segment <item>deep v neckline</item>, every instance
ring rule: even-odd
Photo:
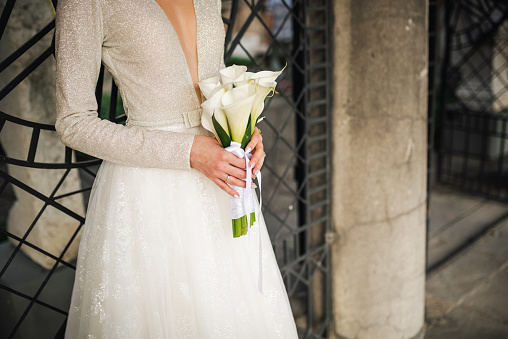
[[[198,105],[200,105],[200,99],[197,92],[192,76],[189,63],[186,55],[183,48],[182,41],[169,17],[159,3],[155,0],[152,0],[165,17],[170,26],[172,31],[178,39],[178,47],[186,66],[186,71],[189,82],[192,86],[193,95]],[[198,83],[201,80],[199,75],[200,71],[199,44],[199,24],[197,18],[198,17],[197,12],[196,0],[191,0],[193,5],[195,22],[196,22],[196,59],[197,63],[196,67]]]

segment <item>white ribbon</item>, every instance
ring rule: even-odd
[[[232,197],[231,198],[232,219],[237,219],[247,215],[248,225],[250,228],[250,213],[254,212],[254,205],[253,200],[252,191],[251,187],[243,188],[244,187],[230,186],[240,195],[240,199]],[[241,144],[237,142],[232,141],[229,147],[224,148],[229,152],[240,158],[245,159],[246,163],[246,168],[249,168],[250,159],[253,158],[251,154],[246,152],[241,148]],[[252,181],[252,174],[250,170],[246,170],[246,177],[245,181],[250,184],[245,186],[249,186]]]
[[[258,278],[258,289],[261,294],[263,294],[262,288],[263,288],[262,266],[262,244],[261,231],[261,227],[258,227],[259,237],[259,269]],[[259,203],[259,212],[261,212],[262,201],[261,182],[261,173],[258,169],[258,172],[256,176],[258,181],[259,191],[260,200]],[[257,220],[260,220],[260,216],[258,213]]]
[[[230,146],[224,149],[240,158],[246,159],[246,188],[229,185],[239,194],[240,198],[231,197],[231,209],[232,219],[237,219],[247,215],[247,235],[249,239],[249,245],[250,243],[250,213],[255,212],[254,201],[251,185],[252,179],[252,171],[249,165],[252,155],[241,148],[241,144],[232,140]],[[262,293],[263,278],[262,275],[262,247],[261,228],[258,226],[259,238],[259,263],[258,286],[259,293]],[[262,203],[261,190],[261,173],[259,172],[257,176],[260,193],[260,198],[259,211]],[[257,221],[260,217],[258,212],[258,216]]]

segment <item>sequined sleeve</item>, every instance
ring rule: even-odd
[[[137,126],[125,126],[116,124],[98,117],[95,90],[101,64],[102,47],[107,31],[102,19],[102,12],[100,0],[59,0],[58,5],[56,23],[56,106],[57,114],[55,127],[63,143],[71,148],[108,161],[136,167],[151,167],[190,170],[190,152],[194,135],[160,130],[150,130]]]

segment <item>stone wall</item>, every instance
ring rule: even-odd
[[[17,200],[9,212],[7,223],[8,231],[22,238],[35,219],[35,226],[28,237],[28,241],[54,255],[59,256],[80,223],[50,206],[43,209],[44,203],[18,187],[13,188]],[[4,99],[0,103],[0,110],[6,113],[26,120],[49,124],[55,124],[55,111],[54,58],[51,56],[26,79],[22,82]],[[0,56],[2,60],[53,19],[53,11],[49,3],[33,0],[17,0],[1,42]],[[45,195],[50,195],[65,171],[59,170],[34,169],[8,165],[9,174]],[[32,129],[7,122],[0,136],[0,141],[4,150],[9,157],[26,160],[31,137]],[[64,162],[64,148],[55,132],[43,131],[40,136],[35,161],[44,162]],[[0,82],[2,87],[38,56],[50,45],[52,37],[51,32],[21,57],[3,73]],[[58,195],[77,190],[81,188],[77,170],[72,170],[56,193]],[[26,246],[22,246],[23,252],[44,268],[51,268],[56,262],[45,255]],[[85,216],[82,195],[74,195],[57,201],[79,214]],[[79,235],[63,258],[69,260],[76,257],[79,239]],[[39,216],[42,208],[44,212]]]

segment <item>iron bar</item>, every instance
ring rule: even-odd
[[[25,299],[29,300],[33,300],[33,298],[10,287],[6,285],[0,283],[0,288]],[[46,303],[39,300],[35,300],[35,304],[36,303],[47,308],[63,315],[67,315],[67,312],[63,311],[58,308]]]
[[[6,173],[0,170],[0,176],[14,185],[20,188],[30,194],[41,200],[51,206],[57,209],[80,222],[84,222],[84,218],[73,211],[62,205],[56,202],[51,198],[46,196],[33,188],[18,180]]]
[[[12,12],[16,0],[7,0],[1,16],[0,19],[0,40],[3,36],[3,34],[7,25],[8,20]]]
[[[59,263],[72,269],[74,270],[77,268],[72,264],[71,264],[64,260],[58,261],[58,257],[57,257],[41,248],[11,233],[2,229],[0,229],[0,233],[4,234],[10,238],[11,238],[37,251],[54,260],[59,262]]]
[[[59,182],[53,190],[47,200],[44,204],[36,216],[34,220],[25,232],[25,233],[21,239],[25,241],[38,221],[48,205],[48,201],[52,201],[54,202],[53,197],[56,193],[60,187],[70,171],[68,168],[63,175]],[[14,258],[19,251],[23,243],[19,242],[15,248],[13,252],[0,272],[0,278],[2,277],[8,267],[11,263]]]
[[[62,261],[62,259],[77,235],[79,230],[79,227],[71,237],[71,238],[66,245],[58,257],[58,261],[56,261],[51,269],[48,273],[33,297],[30,301],[29,305],[26,308],[24,312],[15,326],[11,334],[10,338],[14,337],[18,328],[19,328],[31,309],[38,299],[37,299],[40,295],[44,289],[49,280],[56,270],[60,261]],[[57,188],[54,192],[56,193]]]
[[[37,148],[39,138],[40,134],[40,129],[36,128],[34,128],[32,132],[31,140],[28,153],[27,162],[31,162],[33,163],[35,159],[35,155]]]
[[[29,66],[25,68],[12,80],[3,88],[0,91],[0,100],[3,100],[7,94],[8,94],[23,80],[28,76],[41,64],[53,53],[52,47],[48,47],[45,51],[40,54]]]
[[[0,64],[0,72],[2,72],[28,50],[38,42],[48,33],[55,27],[55,21],[53,20],[44,27],[44,28],[27,41],[20,47],[4,59]]]

